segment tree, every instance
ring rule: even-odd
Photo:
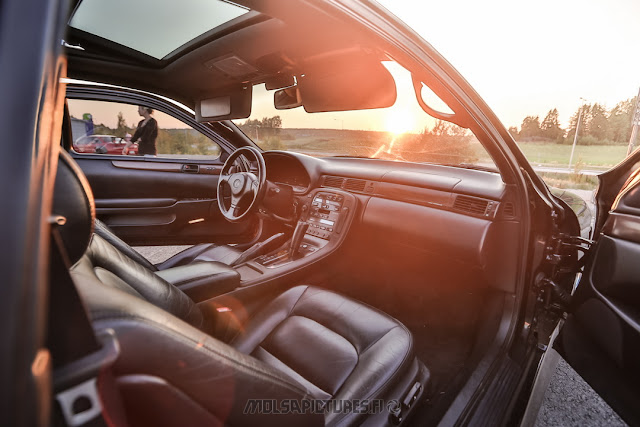
[[[262,127],[274,129],[277,129],[282,128],[282,120],[280,116],[275,116],[270,118],[266,118],[266,117],[262,119]]]
[[[585,134],[591,136],[600,141],[603,141],[609,138],[609,128],[608,115],[606,109],[602,105],[595,103],[590,107],[586,125],[586,130]]]
[[[539,116],[527,116],[523,121],[521,127],[520,136],[523,138],[532,138],[541,136],[541,132],[540,125]]]
[[[518,128],[515,126],[511,126],[513,127],[509,127],[508,131],[514,139],[517,139],[519,136]]]
[[[117,113],[117,125],[115,133],[116,136],[124,138],[128,130],[125,120],[124,120],[122,112]]]
[[[580,118],[579,129],[579,135],[585,135],[587,121],[589,115],[590,105],[583,105],[574,113],[570,119],[570,123],[566,139],[567,143],[572,143],[578,126],[578,118]],[[583,110],[581,115],[581,109]]]
[[[636,97],[618,103],[610,112],[609,117],[610,136],[613,141],[621,143],[628,143],[630,138],[632,125],[631,124],[632,116],[636,102]]]
[[[249,119],[239,125],[240,129],[246,134],[258,142],[266,138],[270,138],[273,140],[272,145],[279,145],[280,141],[280,133],[282,126],[282,118],[279,116],[274,116],[272,117],[265,117],[261,120],[255,119]]]
[[[540,126],[541,132],[541,136],[553,140],[560,140],[564,135],[564,130],[560,127],[558,110],[555,108],[548,112]]]

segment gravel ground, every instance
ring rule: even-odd
[[[617,415],[577,373],[562,359],[561,359],[546,391],[542,405],[535,423],[535,427],[565,426],[569,427],[598,426],[622,426],[626,425]],[[190,246],[146,246],[134,248],[153,263],[159,263]],[[569,190],[585,199],[593,210],[591,200],[591,192],[575,190]]]
[[[190,247],[190,245],[182,246],[138,246],[133,248],[146,258],[153,264],[156,264],[162,262],[181,251]]]
[[[567,427],[602,426],[622,426],[626,425],[617,415],[573,369],[562,359],[561,359],[546,391],[542,405],[535,424],[536,427],[562,426]]]

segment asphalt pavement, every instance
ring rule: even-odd
[[[553,426],[574,427],[605,426],[622,426],[626,425],[618,416],[576,372],[561,358],[554,374],[546,391],[535,425],[537,427],[549,427]]]

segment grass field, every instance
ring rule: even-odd
[[[316,156],[349,155],[370,157],[379,152],[379,147],[388,146],[394,136],[384,132],[329,129],[290,129],[284,129],[276,136],[257,141],[264,148],[296,151]],[[618,164],[626,155],[627,145],[577,145],[573,158],[572,175],[547,173],[544,177],[558,187],[590,189],[594,187],[597,181],[591,180],[580,174],[580,170],[589,170],[604,171]],[[533,166],[545,166],[563,168],[568,167],[572,146],[546,142],[519,142],[518,145]],[[447,162],[440,157],[450,151],[446,144],[440,144],[436,141],[434,146],[425,151],[426,156],[420,157],[422,148],[415,146],[408,150],[403,151],[404,143],[400,139],[389,153],[399,154],[398,159],[420,162],[420,161]],[[467,151],[471,160],[459,160],[477,164],[492,163],[484,148],[473,138],[467,147]]]
[[[599,145],[583,146],[577,145],[574,153],[573,164],[578,165],[578,169],[601,169],[605,170],[615,165],[625,158],[627,149],[627,145]],[[563,166],[568,165],[571,152],[571,145],[565,145],[549,143],[519,143],[519,146],[529,161],[534,165]]]
[[[284,149],[329,155],[333,154],[370,155],[378,147],[390,139],[390,135],[382,132],[323,129],[283,129],[281,141],[278,141],[277,146],[267,148]],[[595,145],[585,146],[577,145],[574,153],[573,164],[578,169],[600,169],[605,170],[619,163],[626,155],[627,145]],[[518,142],[519,146],[529,161],[534,165],[559,166],[568,166],[572,145],[532,142]],[[483,159],[487,156],[481,146],[476,148],[478,159]]]

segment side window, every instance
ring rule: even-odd
[[[221,150],[219,145],[198,131],[179,120],[163,112],[135,105],[117,102],[74,99],[67,99],[71,120],[73,144],[72,148],[75,152],[83,154],[102,154],[132,156],[152,156],[160,158],[176,158],[200,160],[213,160],[220,157]]]

